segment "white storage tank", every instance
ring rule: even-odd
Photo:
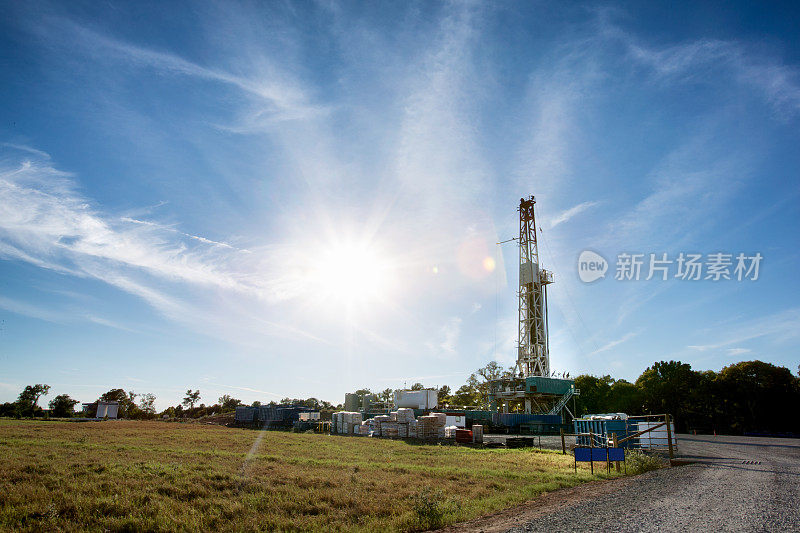
[[[395,408],[430,409],[438,407],[438,391],[435,389],[424,389],[422,390],[399,390],[394,392],[394,402]]]

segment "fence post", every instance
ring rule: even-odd
[[[669,456],[671,460],[674,459],[673,441],[672,439],[671,418],[669,414],[665,414],[665,418],[667,430]]]
[[[612,432],[612,438],[613,446],[614,448],[618,448],[618,441],[617,437],[616,432]],[[615,464],[616,472],[620,473],[620,466],[619,461],[615,461]]]
[[[593,476],[593,455],[594,457],[593,448],[594,448],[593,443],[593,434],[590,430],[589,436],[590,440],[590,463],[591,473]]]
[[[566,454],[565,440],[563,427],[562,429],[561,427],[560,431],[562,447],[562,454]]]

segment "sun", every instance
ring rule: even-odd
[[[325,300],[345,305],[349,308],[356,307],[365,307],[386,297],[393,285],[392,265],[387,256],[376,247],[364,244],[348,243],[331,244],[320,255],[313,274],[320,295]]]

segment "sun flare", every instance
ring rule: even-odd
[[[362,306],[376,302],[387,295],[393,283],[390,263],[385,254],[370,246],[355,244],[338,244],[330,247],[321,255],[315,269],[314,277],[322,296],[327,300],[350,306],[357,304]]]

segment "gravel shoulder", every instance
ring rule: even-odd
[[[749,437],[678,435],[680,458],[693,462],[688,465],[663,469],[635,477],[588,484],[554,492],[498,514],[455,525],[444,531],[510,531],[516,533],[537,531],[684,531],[690,529],[722,531],[799,531],[800,524],[800,439],[776,439]]]

